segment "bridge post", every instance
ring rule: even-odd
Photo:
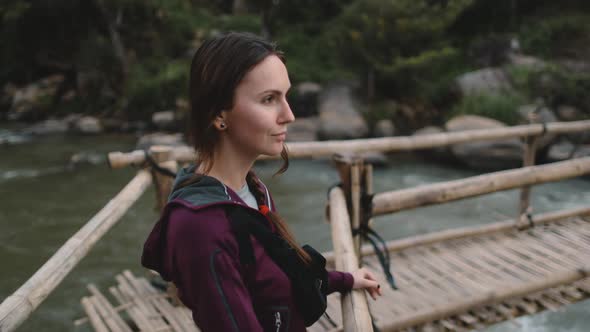
[[[363,203],[363,199],[368,193],[372,193],[372,165],[364,163],[363,158],[353,154],[343,155],[345,154],[334,154],[333,160],[340,177],[341,183],[347,202],[347,206],[351,221],[351,228],[353,231],[353,240],[356,257],[360,257],[361,239],[360,234],[354,231],[360,229],[361,225],[366,225],[369,221],[369,217],[371,210],[366,208]]]
[[[530,205],[530,196],[531,186],[523,186],[520,191],[519,212],[515,224],[518,229],[523,229],[529,227],[532,223],[532,208]],[[535,164],[536,151],[538,142],[541,136],[526,136],[523,154],[523,167],[534,166]],[[538,118],[536,112],[529,112],[527,116],[530,124],[535,123]]]
[[[151,170],[154,180],[156,191],[156,210],[161,212],[166,204],[169,195],[172,189],[173,178],[152,168]],[[156,145],[149,148],[150,157],[158,164],[156,165],[176,173],[178,165],[177,161],[172,159],[172,152],[173,148],[169,146]]]
[[[167,202],[172,189],[173,181],[174,179],[170,176],[156,170],[152,166],[151,171],[154,181],[156,192],[156,205],[155,209],[160,213],[162,212]],[[149,148],[149,152],[152,159],[161,167],[175,173],[178,167],[178,163],[174,159],[172,154],[173,148],[169,146],[156,145]],[[175,306],[177,306],[182,304],[178,297],[178,292],[175,285],[169,281],[167,284],[167,292]]]

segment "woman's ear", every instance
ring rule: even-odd
[[[214,124],[216,128],[220,131],[226,130],[227,128],[226,118],[225,111],[221,111],[220,114],[215,117]]]

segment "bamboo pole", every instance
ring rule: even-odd
[[[372,152],[390,152],[409,151],[447,146],[456,144],[481,141],[500,140],[510,138],[532,136],[543,134],[543,124],[531,124],[518,126],[486,129],[480,129],[412,136],[405,136],[348,140],[340,140],[309,142],[298,142],[286,144],[291,158],[304,158],[328,156],[338,153]],[[108,154],[109,165],[113,168],[119,168],[131,165],[141,165],[145,160],[143,151],[137,150],[129,153],[113,152]],[[547,134],[559,134],[590,130],[590,120],[582,120],[584,121],[556,122],[546,124]],[[195,160],[195,152],[190,146],[173,148],[172,159],[182,162],[191,162]],[[260,159],[272,159],[267,156]]]
[[[522,186],[550,182],[579,176],[590,173],[590,157],[586,157],[538,166],[532,166],[511,170],[490,173],[463,179],[419,186],[412,188],[381,193],[374,196],[372,216],[376,216],[418,207],[437,204],[509,189],[517,188]]]
[[[529,281],[525,284],[508,284],[494,291],[491,291],[465,298],[464,300],[456,302],[452,304],[447,303],[435,305],[433,310],[423,311],[407,318],[403,318],[382,327],[382,331],[395,331],[438,319],[462,312],[477,306],[495,304],[511,298],[521,297],[535,292],[571,283],[585,278],[590,275],[590,266],[584,266],[578,269],[570,269],[545,278],[541,280]]]
[[[530,205],[530,198],[531,186],[523,186],[521,189],[520,195],[519,212],[515,224],[519,228],[524,228],[528,223],[527,216],[532,213],[532,208]],[[527,136],[525,139],[525,143],[523,155],[523,167],[533,166],[535,163],[535,158],[536,154],[537,144],[539,142],[540,136]],[[528,115],[529,122],[532,123],[536,120],[536,115],[531,111]]]
[[[417,235],[387,242],[387,250],[391,252],[399,251],[416,246],[426,245],[443,241],[508,231],[514,227],[514,220],[503,221],[484,225],[472,226],[445,230],[432,233]],[[547,223],[560,221],[566,218],[578,216],[590,215],[590,207],[584,207],[580,208],[567,209],[535,215],[532,218],[534,225],[541,225]],[[365,256],[374,254],[374,250],[372,246],[368,245],[364,245],[361,250],[361,255]],[[335,259],[334,252],[330,251],[323,254],[329,264],[333,263]]]
[[[351,199],[351,209],[350,213],[352,218],[351,223],[352,228],[357,230],[360,228],[361,218],[361,209],[360,205],[361,193],[361,186],[360,181],[362,162],[355,161],[351,166],[350,170],[351,182],[350,201]],[[353,239],[353,243],[356,257],[359,257],[360,253],[361,242],[361,238],[359,233],[355,234],[357,235],[352,235]]]
[[[152,168],[151,170],[156,189],[156,205],[157,211],[161,212],[166,204],[171,191],[174,179],[167,175],[163,174]],[[178,165],[177,161],[171,158],[172,156],[172,147],[166,146],[152,146],[150,149],[150,154],[155,162],[161,167],[169,170],[173,172],[177,172]]]
[[[331,231],[334,248],[337,269],[347,272],[352,272],[358,269],[359,264],[359,260],[355,253],[351,233],[349,216],[347,210],[347,206],[343,190],[338,187],[334,187],[329,193],[329,205],[331,224]],[[373,331],[366,295],[364,290],[354,290],[343,295],[341,299],[344,331]]]
[[[32,277],[15,292],[4,300],[0,305],[0,331],[7,332],[15,330],[45,299],[61,282],[95,244],[125,213],[134,202],[138,199],[151,183],[152,179],[148,171],[140,170],[136,176],[91,219],[62,246]]]

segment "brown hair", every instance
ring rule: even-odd
[[[188,137],[196,152],[197,156],[195,163],[202,166],[203,173],[207,174],[213,166],[213,156],[214,150],[219,140],[219,134],[213,124],[214,119],[219,115],[222,110],[230,110],[233,106],[235,90],[246,74],[255,66],[271,55],[279,57],[281,61],[286,62],[283,53],[277,49],[275,44],[249,33],[230,32],[207,40],[199,48],[192,59],[189,85],[190,111],[188,125]],[[277,213],[271,211],[267,215],[268,219],[272,222],[278,232],[298,254],[306,262],[310,262],[311,258],[297,243],[286,223]],[[254,174],[251,170],[246,179],[250,189],[258,202],[264,202],[264,196],[256,182]],[[287,148],[283,145],[281,156],[283,163],[281,167],[274,175],[282,174],[287,170],[289,163]],[[185,186],[198,181],[199,176],[198,174],[180,185]]]

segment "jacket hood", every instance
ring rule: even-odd
[[[189,203],[195,207],[200,207],[211,204],[232,201],[232,197],[230,195],[230,190],[222,183],[218,180],[210,176],[202,175],[198,181],[189,185],[179,188],[179,185],[184,182],[195,176],[194,170],[197,166],[193,165],[182,169],[178,172],[173,184],[173,188],[168,198],[168,202],[172,201],[176,199],[181,199]]]
[[[165,267],[166,235],[169,219],[170,211],[176,206],[182,206],[197,211],[213,205],[235,204],[249,208],[234,191],[215,178],[209,176],[203,175],[197,180],[190,184],[178,188],[182,183],[194,177],[196,165],[191,165],[178,171],[177,175],[173,183],[173,188],[168,198],[168,202],[165,207],[159,219],[150,233],[144,245],[141,261],[142,265],[147,268],[158,272],[165,280],[170,281],[170,276]],[[265,203],[270,209],[274,211],[274,205],[267,189],[258,179],[256,179],[259,189],[266,193]]]

